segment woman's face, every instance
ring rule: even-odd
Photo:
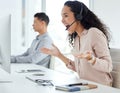
[[[62,23],[67,27],[68,25],[71,25],[70,27],[67,29],[69,33],[69,34],[72,34],[75,30],[77,23],[73,21],[75,21],[75,18],[73,12],[70,10],[70,7],[66,6],[63,7],[61,15],[62,15]],[[74,23],[73,22],[74,22]],[[72,23],[73,23],[73,24]],[[72,25],[71,24],[72,24]]]

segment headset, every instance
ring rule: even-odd
[[[83,11],[83,4],[81,2],[81,10],[79,14],[77,14],[75,18],[77,19],[75,20],[81,21],[83,17],[82,15]]]
[[[77,20],[80,21],[81,21],[83,17],[82,16],[83,8],[83,4],[81,2],[81,10],[79,14],[78,13],[76,17],[75,18],[77,19],[74,21],[69,25],[66,26],[66,30],[68,30],[70,26],[72,26],[76,21]]]

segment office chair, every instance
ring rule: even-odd
[[[53,56],[51,56],[49,68],[53,70],[55,69],[55,57]]]
[[[116,88],[120,88],[120,49],[111,48],[110,50],[110,54],[112,59],[113,65],[113,71],[111,72],[113,79],[113,85],[112,86]]]

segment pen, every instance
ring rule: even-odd
[[[75,84],[70,84],[67,86],[75,86],[84,85],[88,85],[88,83],[73,83]]]

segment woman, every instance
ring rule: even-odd
[[[75,61],[72,61],[63,55],[55,45],[52,46],[54,47],[53,49],[43,48],[41,50],[42,52],[55,56],[59,58],[65,63],[67,67],[77,72],[80,78],[83,79],[89,80],[106,85],[110,86],[112,83],[112,78],[110,73],[112,70],[112,63],[109,51],[109,37],[110,37],[105,25],[100,21],[96,15],[85,6],[82,2],[76,1],[66,1],[62,10],[62,22],[66,27],[67,31],[68,29],[69,37],[69,43],[74,47],[72,48],[76,51],[79,51],[79,54],[74,54],[75,58]]]

